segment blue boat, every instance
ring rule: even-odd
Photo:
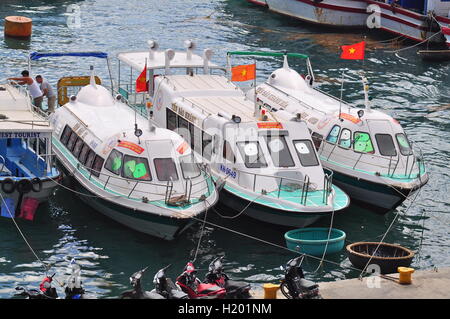
[[[51,138],[53,129],[46,116],[35,109],[27,92],[9,83],[0,85],[0,199],[1,215],[5,217],[21,217],[32,220],[36,209],[39,203],[46,201],[55,188],[60,177],[59,171],[54,167],[53,162]]]

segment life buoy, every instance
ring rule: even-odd
[[[43,184],[40,178],[36,177],[31,180],[32,187],[32,191],[35,192],[40,192],[42,190],[43,186]],[[36,189],[35,185],[36,186],[37,184],[37,189]]]
[[[32,189],[32,184],[30,180],[28,179],[22,179],[17,182],[16,187],[17,191],[22,194],[29,193]]]
[[[9,178],[5,178],[2,182],[1,184],[1,188],[2,190],[5,194],[9,194],[13,193],[16,187],[15,181],[13,179]]]

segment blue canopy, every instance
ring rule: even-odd
[[[105,60],[108,56],[108,54],[103,52],[67,52],[57,53],[59,52],[51,53],[46,53],[32,52],[30,55],[30,59],[33,60],[37,60],[44,57],[58,57],[63,56],[84,57],[88,57],[105,58]]]

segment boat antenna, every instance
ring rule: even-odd
[[[283,52],[284,57],[283,66],[284,69],[289,69],[289,66],[287,56],[287,52],[285,49]]]
[[[371,110],[370,105],[368,91],[369,91],[369,87],[367,78],[365,76],[361,76],[364,89],[365,105],[366,110],[369,111]]]
[[[96,83],[95,78],[94,67],[92,64],[90,67],[91,74],[90,79],[90,85],[94,87],[95,89],[96,87]]]
[[[344,80],[345,82],[344,77],[345,70],[344,69],[342,73],[341,86],[340,92],[339,109],[339,113],[338,117],[342,122],[343,120],[341,117],[342,102],[343,96],[343,94]]]

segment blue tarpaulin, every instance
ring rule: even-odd
[[[57,53],[59,52],[50,53],[46,53],[32,52],[30,55],[30,59],[33,60],[37,60],[41,58],[48,57],[59,57],[63,56],[82,57],[90,57],[103,58],[107,58],[108,54],[104,52],[65,52]]]
[[[4,217],[10,218],[14,217],[15,213],[15,209],[14,200],[11,198],[4,198],[4,202],[2,199],[1,204],[1,216]]]

